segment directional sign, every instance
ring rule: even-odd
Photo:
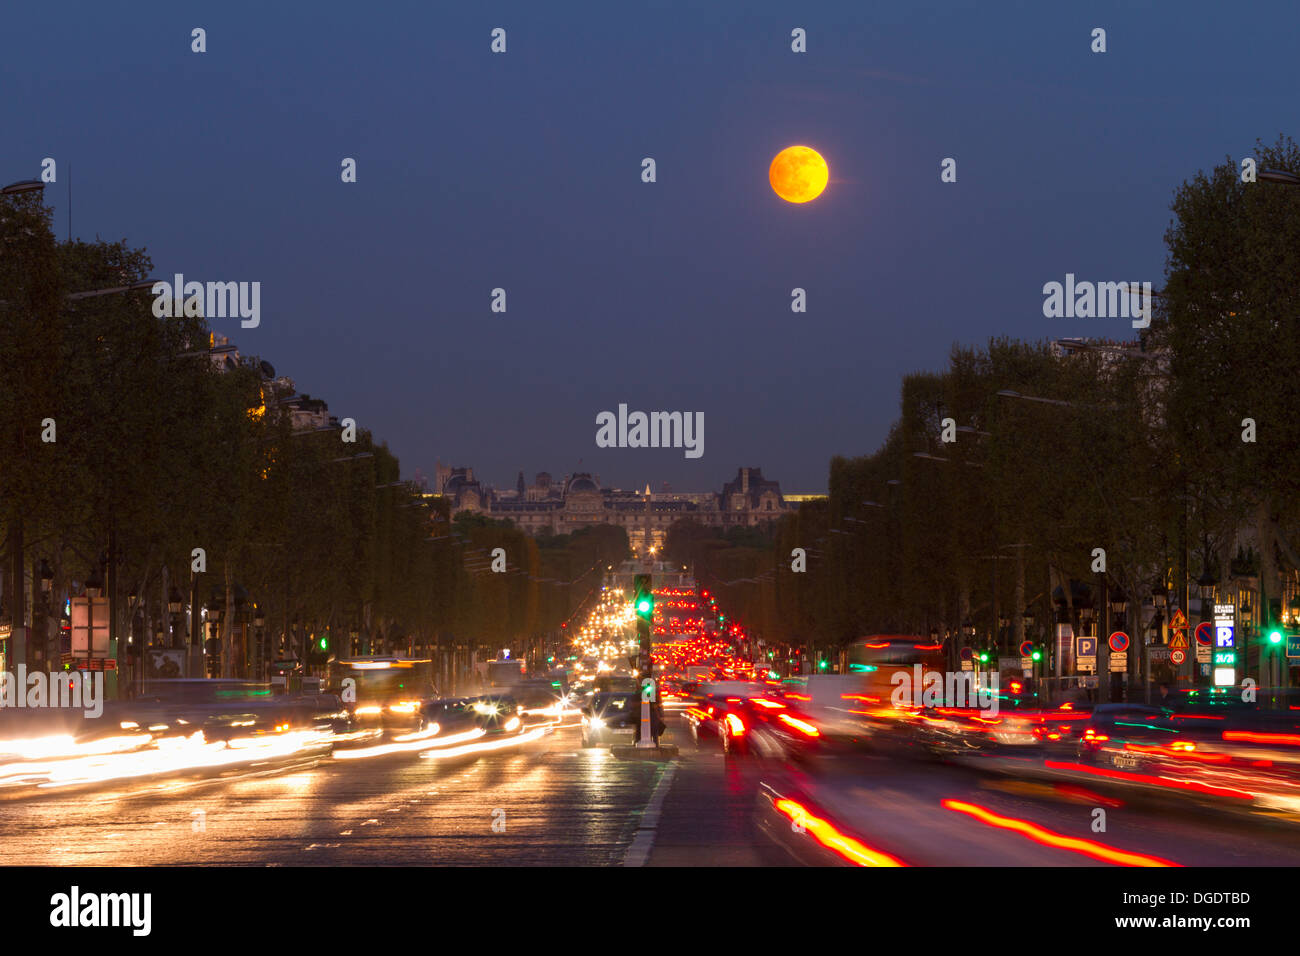
[[[1289,658],[1295,658],[1300,657],[1300,634],[1286,634],[1286,656]]]
[[[1116,654],[1122,654],[1127,651],[1129,644],[1129,636],[1123,632],[1115,631],[1109,638],[1108,643],[1112,652]]]
[[[1171,662],[1175,665],[1181,665],[1186,660],[1186,654],[1184,650],[1178,649],[1171,650],[1170,656]]]

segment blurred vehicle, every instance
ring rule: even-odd
[[[751,682],[717,682],[701,686],[696,697],[683,713],[683,719],[697,747],[703,739],[718,738],[724,753],[742,755],[751,753],[782,760],[804,757],[824,750],[827,742],[814,716],[802,708],[799,699],[772,694],[764,684]]]
[[[639,681],[633,676],[616,676],[607,674],[596,677],[593,683],[596,693],[639,693]]]
[[[525,666],[525,660],[510,657],[508,651],[501,651],[495,660],[486,663],[487,684],[489,688],[506,690],[513,687],[524,680]]]
[[[640,719],[640,694],[624,692],[604,692],[593,695],[591,701],[584,706],[582,716],[582,747],[602,746],[617,742],[630,742],[635,739],[637,723]]]
[[[424,702],[422,706],[426,726],[437,724],[439,728],[439,735],[444,736],[469,731],[479,726],[479,714],[472,708],[471,698],[440,698]]]
[[[560,709],[567,703],[568,695],[565,683],[559,679],[535,678],[521,681],[514,685],[509,693],[526,712],[559,717]]]
[[[468,699],[466,705],[469,711],[473,713],[476,725],[483,728],[489,736],[519,733],[525,725],[522,716],[523,707],[511,696],[502,694],[489,694]]]
[[[1300,822],[1300,715],[1287,708],[1266,709],[1253,702],[1242,702],[1240,690],[1220,694],[1216,689],[1205,688],[1175,695],[1161,706],[1120,703],[1100,705],[1093,711],[1077,747],[1077,764],[1049,763],[1049,767],[1079,773],[1107,781],[1238,810],[1286,811]],[[1273,695],[1284,701],[1287,694]]]
[[[388,656],[368,656],[331,660],[325,691],[339,697],[349,709],[356,724],[363,727],[376,727],[405,733],[424,729],[425,721],[422,704],[437,695],[432,678],[432,661]]]

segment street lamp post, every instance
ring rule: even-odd
[[[1218,581],[1207,569],[1198,580],[1198,590],[1201,601],[1200,608],[1201,623],[1207,623],[1213,619],[1213,607],[1216,597]],[[1198,659],[1193,664],[1193,684],[1203,686],[1209,683],[1208,668],[1201,665],[1199,659],[1198,642],[1192,640],[1189,644],[1189,654],[1193,651],[1197,651]]]
[[[1111,598],[1112,628],[1116,631],[1122,631],[1127,625],[1126,615],[1127,605],[1127,599],[1123,592],[1116,590]],[[1107,679],[1110,683],[1110,699],[1116,702],[1127,699],[1124,690],[1124,683],[1127,678],[1127,665],[1123,676],[1107,671]],[[1132,641],[1130,641],[1129,649],[1124,652],[1126,664],[1131,652]],[[1109,644],[1106,656],[1109,669]]]

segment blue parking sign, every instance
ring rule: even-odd
[[[1076,638],[1076,653],[1078,657],[1094,657],[1097,652],[1097,637],[1080,637]]]

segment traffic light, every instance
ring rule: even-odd
[[[829,662],[824,658],[819,661],[818,666],[820,670],[825,670],[829,667]]]
[[[981,663],[987,663],[990,657],[989,653],[985,649],[979,652],[978,658]]]
[[[1282,644],[1284,637],[1281,631],[1275,628],[1268,635],[1268,640],[1270,644],[1275,645]]]
[[[1030,656],[1032,660],[1036,662],[1042,660],[1043,654],[1042,649],[1038,647],[1034,647]]]

